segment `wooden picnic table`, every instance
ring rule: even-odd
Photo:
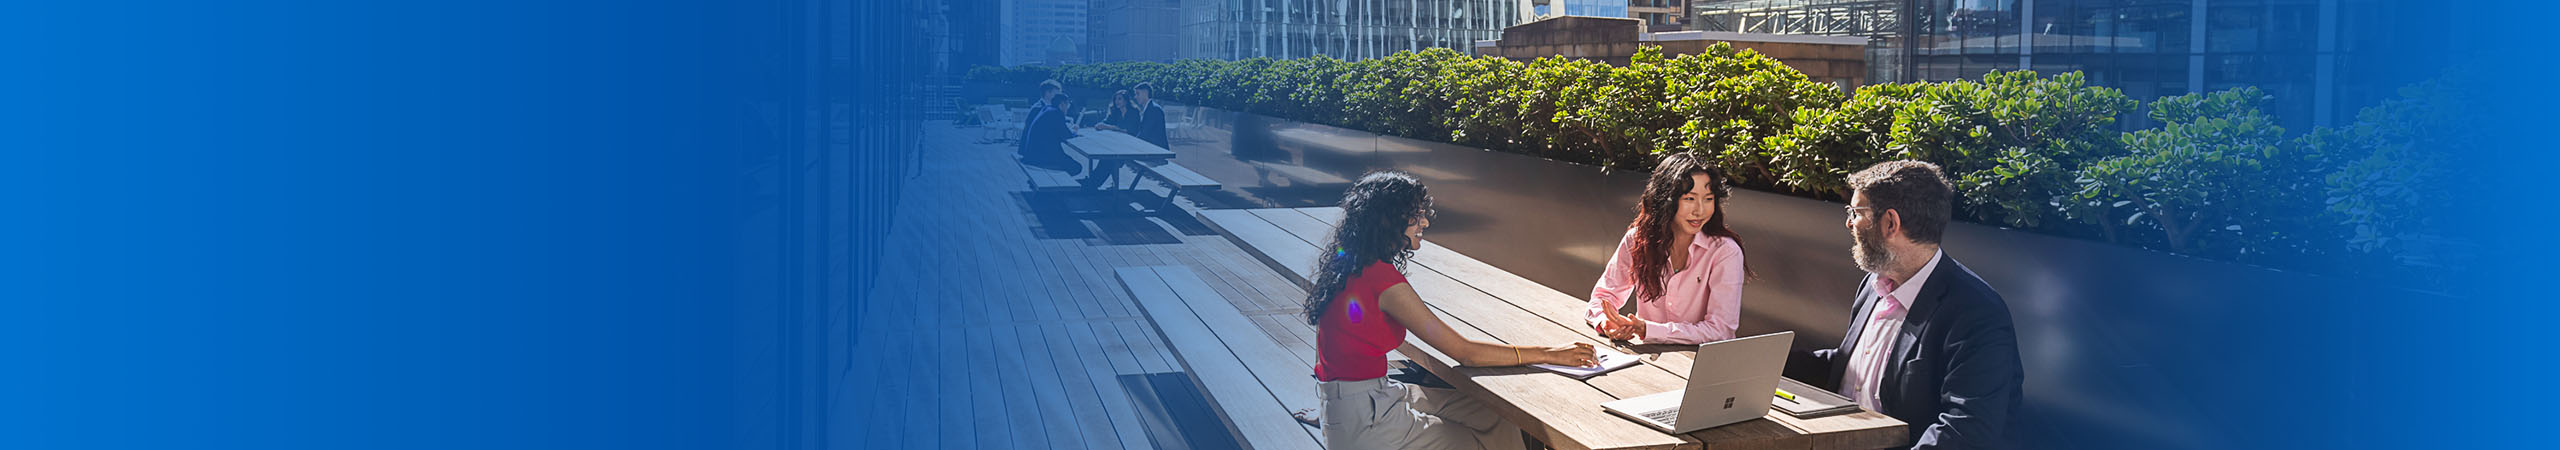
[[[1582,380],[1528,367],[1465,367],[1412,337],[1399,351],[1467,394],[1491,404],[1501,415],[1550,446],[1561,449],[1736,449],[1883,448],[1907,445],[1906,424],[1871,410],[1804,420],[1774,409],[1761,418],[1681,435],[1671,435],[1605,412],[1600,403],[1685,388],[1696,346],[1639,346],[1634,349],[1645,363]],[[1406,269],[1407,280],[1443,320],[1471,339],[1505,343],[1549,345],[1571,342],[1611,345],[1583,323],[1586,300],[1557,291],[1426,241]],[[1201,219],[1302,286],[1312,274],[1319,244],[1342,215],[1338,207],[1199,211]]]
[[[1066,147],[1094,163],[1094,170],[1103,170],[1104,161],[1136,162],[1169,160],[1175,157],[1175,153],[1129,134],[1115,131],[1089,131],[1080,136],[1066,140]],[[1107,173],[1091,174],[1087,176],[1103,176],[1105,181],[1117,181],[1120,173],[1115,164]]]

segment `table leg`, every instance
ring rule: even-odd
[[[1118,165],[1115,160],[1099,159],[1092,159],[1092,167],[1086,171],[1086,175],[1081,184],[1090,189],[1101,190],[1107,184],[1116,184],[1118,177]]]

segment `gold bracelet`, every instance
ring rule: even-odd
[[[1522,358],[1520,352],[1520,348],[1515,346],[1514,348],[1515,354],[1515,365],[1520,365],[1525,362]]]

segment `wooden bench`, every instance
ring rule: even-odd
[[[1320,398],[1311,370],[1187,268],[1180,266],[1118,267],[1115,274],[1203,393],[1237,440],[1252,449],[1322,449],[1322,434],[1317,429],[1300,424],[1291,415],[1291,411],[1318,408]]]
[[[1017,163],[1026,175],[1032,191],[1037,192],[1069,191],[1082,189],[1079,178],[1061,171],[1037,167],[1020,161],[1017,156]]]
[[[1218,182],[1180,165],[1169,161],[1155,161],[1130,165],[1141,177],[1155,179],[1165,184],[1168,189],[1162,203],[1150,211],[1172,211],[1174,199],[1189,192],[1220,189],[1223,185]]]

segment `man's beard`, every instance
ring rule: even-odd
[[[1893,262],[1892,253],[1883,244],[1880,226],[1863,226],[1855,228],[1853,235],[1853,258],[1856,264],[1861,270],[1874,274],[1884,274]]]

